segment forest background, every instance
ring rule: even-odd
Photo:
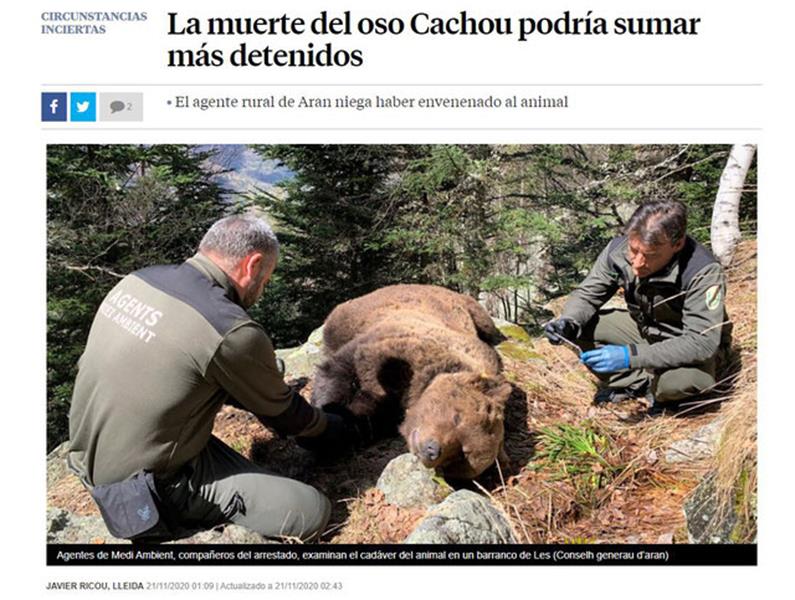
[[[223,215],[255,208],[267,214],[282,244],[280,263],[262,301],[249,312],[262,323],[277,348],[300,345],[336,304],[392,283],[437,284],[477,297],[493,315],[521,325],[532,333],[551,316],[547,302],[570,291],[580,281],[606,242],[618,232],[640,201],[676,197],[689,207],[689,234],[708,245],[715,194],[731,148],[727,145],[342,145],[215,146],[161,145],[50,145],[47,152],[48,195],[47,326],[47,449],[52,449],[68,437],[68,411],[77,365],[95,312],[105,294],[125,274],[151,264],[178,263],[192,255],[209,224]],[[276,178],[272,184],[240,186],[234,176],[242,153],[255,154]],[[755,160],[746,178],[739,220],[744,237],[756,237],[756,164]]]

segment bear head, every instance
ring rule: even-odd
[[[404,421],[400,427],[400,432],[407,441],[410,451],[418,457],[427,468],[440,468],[449,478],[474,479],[495,462],[502,448],[504,436],[504,408],[513,387],[500,377],[483,376],[470,372],[442,373],[435,377],[418,398],[407,407]]]

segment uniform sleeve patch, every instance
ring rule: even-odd
[[[708,310],[715,310],[720,306],[722,297],[722,291],[720,285],[713,285],[706,290],[705,295],[705,303]]]

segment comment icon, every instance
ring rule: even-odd
[[[100,121],[143,121],[143,93],[117,92],[100,94]]]

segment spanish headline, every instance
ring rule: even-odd
[[[242,42],[234,49],[220,48],[207,39],[168,49],[167,66],[180,68],[233,66],[238,67],[360,67],[365,64],[365,53],[362,48],[337,45],[336,38],[345,37],[456,37],[506,37],[522,43],[539,38],[555,36],[632,36],[674,37],[699,35],[702,18],[692,16],[639,17],[629,16],[606,17],[597,15],[591,9],[578,16],[567,10],[555,16],[532,16],[522,17],[478,16],[465,11],[443,16],[420,12],[407,16],[356,16],[350,10],[334,14],[324,10],[313,17],[293,16],[286,14],[275,16],[219,16],[199,17],[167,12],[167,34],[181,40],[190,37],[267,37],[281,40],[310,36],[314,41],[293,44],[289,47]],[[336,39],[324,42],[323,37]]]

